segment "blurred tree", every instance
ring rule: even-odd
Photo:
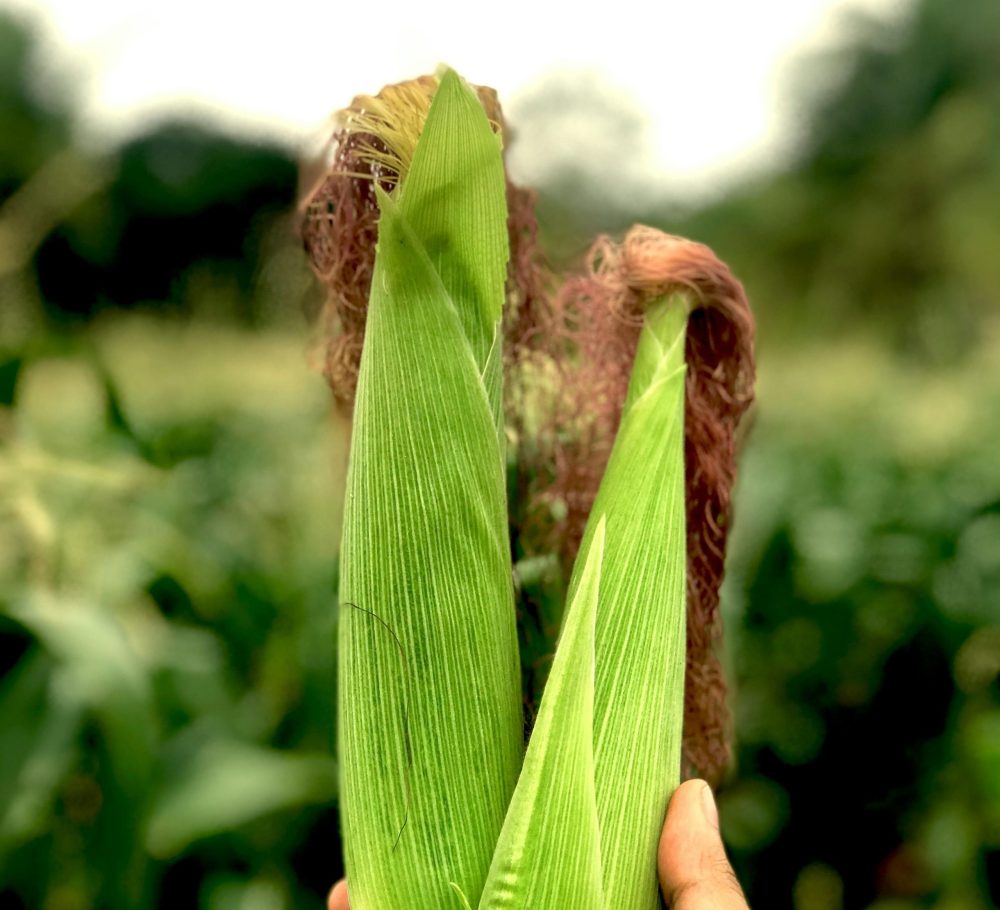
[[[291,208],[296,187],[296,165],[289,153],[276,145],[258,145],[226,136],[201,124],[176,122],[159,125],[125,144],[117,154],[117,175],[106,193],[90,200],[55,230],[39,250],[36,264],[41,290],[50,308],[57,312],[90,315],[103,305],[126,307],[160,301],[181,309],[210,308],[250,320],[256,316],[254,281],[268,230],[274,219]]]
[[[6,309],[33,312],[40,302],[51,322],[93,315],[99,308],[157,304],[251,320],[259,315],[260,301],[254,284],[278,218],[291,209],[296,189],[296,163],[288,148],[231,137],[206,124],[178,121],[155,125],[98,160],[76,147],[64,83],[38,80],[34,36],[31,24],[4,15],[0,20],[0,288]],[[13,318],[5,313],[0,326],[6,329]]]
[[[1000,221],[995,214],[1000,208],[1000,7],[992,0],[918,0],[905,19],[887,26],[868,21],[853,40],[833,54],[805,61],[800,68],[808,110],[801,148],[792,167],[670,226],[713,244],[744,277],[761,314],[775,328],[814,333],[861,326],[883,332],[901,350],[920,359],[951,360],[961,356],[974,341],[980,321],[994,312],[1000,297]]]
[[[70,119],[68,111],[62,101],[50,92],[40,91],[34,73],[35,39],[31,28],[22,20],[5,12],[0,14],[0,205],[48,159],[66,146],[70,137]]]
[[[37,340],[44,311],[32,265],[36,250],[52,230],[89,196],[99,191],[108,177],[101,163],[75,150],[71,142],[71,120],[57,79],[41,80],[36,77],[36,43],[29,23],[7,14],[0,14],[0,377],[0,406],[13,402],[18,378],[31,339]]]
[[[649,166],[650,149],[645,136],[646,117],[635,101],[622,91],[608,84],[598,72],[590,70],[554,71],[507,105],[509,118],[516,126],[507,161],[515,180],[539,189],[538,214],[542,238],[549,254],[559,259],[579,253],[597,232],[622,230],[632,222],[632,214],[646,194],[643,177]]]
[[[830,71],[832,87],[810,105],[809,130],[803,149],[803,162],[820,175],[845,178],[866,168],[891,145],[919,135],[941,106],[955,95],[976,95],[983,101],[1000,102],[1000,6],[990,0],[963,0],[962,4],[940,0],[921,0],[901,27],[863,20],[854,41],[813,62]],[[974,134],[957,137],[959,144],[975,143],[980,137]],[[1000,115],[995,108],[985,114],[995,121]]]
[[[1000,150],[1000,6],[993,0],[918,0],[891,24],[859,19],[852,37],[834,51],[802,60],[796,82],[802,116],[800,146],[784,169],[737,188],[720,200],[693,210],[669,199],[638,196],[627,166],[632,154],[642,155],[641,122],[599,82],[580,80],[551,80],[514,108],[520,132],[547,136],[551,147],[570,146],[573,158],[555,153],[560,166],[538,173],[541,215],[552,228],[542,234],[555,260],[580,252],[595,230],[615,231],[636,220],[702,240],[713,246],[744,280],[770,338],[783,331],[793,338],[861,328],[881,333],[901,351],[923,361],[949,361],[960,357],[976,339],[981,321],[996,310],[1000,296]],[[587,118],[598,141],[567,141],[574,118]]]

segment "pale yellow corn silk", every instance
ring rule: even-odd
[[[418,142],[440,79],[440,75],[427,75],[403,82],[386,86],[377,94],[356,96],[349,107],[338,112],[336,126],[346,134],[362,137],[358,158],[372,165],[373,173],[356,175],[365,178],[372,177],[393,184],[404,179],[410,168]],[[494,131],[500,132],[502,120],[496,93],[487,87],[476,87],[476,91]]]

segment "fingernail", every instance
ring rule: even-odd
[[[702,789],[702,807],[706,822],[715,830],[719,831],[719,819],[717,806],[710,786],[705,784]]]

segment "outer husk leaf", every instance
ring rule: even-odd
[[[521,762],[523,734],[501,442],[497,433],[500,372],[491,368],[503,291],[503,264],[506,254],[504,177],[498,141],[472,92],[451,72],[444,73],[397,202],[380,192],[379,240],[355,407],[341,560],[339,701],[342,823],[352,910],[435,910],[462,905],[455,886],[474,904],[480,895]],[[468,232],[458,244],[449,236],[457,225]]]
[[[681,293],[650,304],[640,338],[622,420],[583,540],[581,552],[588,551],[601,523],[606,521],[606,542],[595,638],[596,668],[594,720],[595,794],[600,825],[604,899],[615,910],[652,910],[659,907],[656,873],[656,851],[664,810],[672,790],[679,784],[685,654],[685,527],[683,438],[684,426],[684,339],[689,306]],[[587,566],[577,558],[569,597],[582,588]]]
[[[600,843],[594,785],[593,728],[594,681],[594,632],[604,555],[604,519],[599,520],[586,552],[579,582],[570,607],[516,789],[508,811],[479,910],[520,910],[524,908],[603,910]]]

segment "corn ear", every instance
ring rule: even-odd
[[[509,255],[505,173],[501,152],[501,137],[492,130],[478,96],[452,71],[446,69],[428,117],[434,141],[418,141],[410,170],[400,188],[399,204],[426,251],[454,303],[471,351],[482,373],[483,385],[493,412],[501,447],[504,443],[502,396],[502,340],[501,323]]]
[[[341,559],[338,698],[342,822],[352,910],[440,910],[478,902],[522,758],[523,733],[500,427],[499,324],[507,253],[505,187],[499,142],[472,91],[451,71],[443,73],[408,171],[391,197],[379,192],[379,237],[354,414]]]
[[[594,785],[593,714],[595,668],[594,633],[605,548],[604,519],[599,520],[586,551],[581,551],[582,569],[575,595],[570,605],[517,786],[509,808],[480,905],[480,910],[520,910],[524,908],[571,908],[575,910],[603,910],[600,845]]]
[[[622,418],[612,452],[585,533],[580,553],[588,553],[605,522],[605,550],[595,636],[596,671],[594,715],[595,794],[600,827],[603,892],[607,906],[627,910],[652,910],[659,907],[656,873],[656,851],[665,805],[679,781],[685,654],[684,368],[685,327],[690,308],[684,294],[672,294],[647,306]],[[583,588],[588,563],[577,559],[570,587],[570,598]]]

